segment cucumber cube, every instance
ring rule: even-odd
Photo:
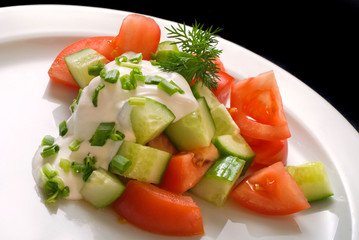
[[[328,176],[323,163],[321,162],[310,162],[302,165],[294,166],[286,166],[286,169],[289,173],[294,179],[303,192],[308,201],[315,201],[324,199],[333,195],[333,191],[330,184]]]
[[[90,202],[92,204],[97,208],[101,208],[105,207],[109,205],[120,196],[125,189],[125,185],[113,174],[101,168],[96,169],[98,170],[93,171],[81,189],[80,192],[86,201]]]
[[[84,49],[69,55],[64,58],[65,62],[70,73],[80,88],[85,88],[94,77],[88,74],[88,67],[91,66],[98,64],[98,62],[104,63],[104,62],[108,61],[105,57],[96,51],[90,48],[86,48]]]
[[[219,207],[223,205],[228,197],[228,195],[232,189],[238,178],[246,162],[234,156],[226,156],[218,159],[205,175],[191,190],[191,192],[200,197],[214,204]]]
[[[117,172],[113,169],[110,169],[110,171],[122,176],[129,178],[138,180],[144,182],[159,184],[167,167],[168,163],[172,156],[170,153],[146,146],[128,141],[124,141],[118,150],[117,154],[122,156],[130,160],[131,164],[125,172],[121,173]]]
[[[175,115],[163,104],[149,98],[145,98],[145,104],[141,105],[133,105],[130,115],[131,122],[134,133],[136,137],[136,142],[145,145],[149,141],[161,134],[170,123],[175,119]]]
[[[199,105],[197,109],[193,112],[185,116],[179,120],[175,122],[170,124],[165,131],[166,134],[178,150],[183,151],[189,151],[201,147],[209,146],[213,137],[215,130],[215,125],[211,115],[207,104],[204,98],[197,99]]]

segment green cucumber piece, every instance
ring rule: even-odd
[[[168,55],[172,52],[179,52],[179,50],[176,44],[175,45],[173,41],[164,41],[159,43],[156,53],[153,55],[152,56],[153,59],[159,62],[163,61],[163,60],[167,59]]]
[[[292,175],[294,179],[302,191],[309,202],[314,201],[321,200],[329,197],[334,195],[333,191],[330,184],[328,176],[323,163],[321,162],[309,162],[304,164],[296,166],[286,166],[286,170]]]
[[[121,173],[117,172],[113,169],[110,168],[110,171],[116,174],[129,178],[138,180],[144,182],[159,184],[167,167],[168,163],[171,158],[172,154],[160,150],[139,144],[127,141],[124,141],[118,150],[117,154],[122,156],[130,160],[131,164],[125,172]]]
[[[205,98],[216,126],[216,130],[214,136],[218,136],[226,134],[233,134],[239,132],[239,129],[237,125],[233,120],[231,116],[224,105],[219,102],[217,98],[214,94],[208,87],[204,85],[198,80],[191,88],[193,94],[197,99],[201,97]]]
[[[237,134],[239,133],[239,129],[237,125],[233,120],[230,114],[226,108],[223,104],[217,106],[211,110],[211,114],[215,123],[216,127],[216,130],[214,136],[218,136],[230,134]]]
[[[101,168],[97,168],[99,169],[93,171],[81,189],[80,192],[84,199],[92,204],[97,208],[101,208],[105,207],[109,205],[120,196],[125,189],[125,185],[113,174]]]
[[[80,88],[85,88],[94,77],[88,74],[88,67],[96,65],[99,62],[103,63],[107,61],[107,59],[102,55],[96,51],[90,48],[86,48],[84,49],[64,57],[65,62],[70,73]]]
[[[237,134],[231,135],[225,135],[214,137],[212,140],[212,142],[216,147],[221,154],[221,155],[226,156],[230,155],[235,156],[246,161],[246,163],[242,172],[243,176],[250,166],[252,162],[255,157],[255,154],[251,148],[242,136],[238,133]]]
[[[193,94],[196,99],[203,97],[205,98],[210,109],[211,110],[220,105],[221,105],[217,98],[211,90],[200,81],[196,81],[194,85],[191,88]]]
[[[209,146],[213,137],[215,130],[215,125],[211,115],[207,104],[205,98],[197,98],[198,104],[198,108],[193,112],[185,116],[179,120],[175,122],[170,124],[165,131],[166,134],[178,150],[183,151],[187,151],[195,149],[200,147]]]
[[[208,171],[205,175],[190,191],[196,195],[214,204],[219,207],[223,205],[228,197],[229,192],[231,191],[239,176],[246,162],[234,156],[225,156],[227,157],[222,157],[216,161],[212,167]]]
[[[130,115],[131,125],[132,123],[132,128],[136,137],[136,142],[144,145],[151,140],[156,137],[160,135],[175,118],[175,115],[167,107],[167,106],[154,100],[149,98],[145,98],[145,104],[141,105],[133,105]]]

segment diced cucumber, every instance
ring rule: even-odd
[[[182,151],[186,151],[195,149],[200,147],[209,146],[213,137],[215,130],[215,125],[211,115],[207,104],[205,98],[197,99],[199,107],[193,112],[185,116],[179,120],[175,122],[170,124],[165,131],[166,134],[178,150]]]
[[[134,105],[131,110],[130,117],[133,131],[136,137],[136,142],[144,145],[149,141],[161,134],[168,125],[175,119],[175,115],[163,104],[149,98],[145,98],[145,105]]]
[[[222,104],[221,104],[211,110],[211,114],[216,126],[216,130],[214,136],[219,136],[229,134],[239,134],[239,129],[237,125],[233,120],[231,116],[224,105]]]
[[[198,98],[203,97],[206,99],[208,105],[212,116],[215,123],[216,129],[214,136],[218,136],[226,134],[233,134],[239,132],[239,129],[237,125],[233,120],[231,116],[224,105],[219,102],[217,98],[211,90],[199,81],[197,81],[191,88],[194,96],[198,99]]]
[[[211,110],[220,105],[221,105],[217,98],[211,90],[207,87],[200,81],[197,81],[191,88],[193,94],[197,99],[203,97],[205,98],[210,109]]]
[[[334,194],[330,184],[328,176],[323,163],[321,162],[309,162],[304,164],[296,166],[286,166],[286,170],[292,175],[294,179],[303,192],[308,201],[315,201],[324,199],[333,195]]]
[[[228,197],[229,192],[231,191],[239,176],[246,162],[234,156],[228,156],[219,158],[205,175],[191,190],[194,194],[218,206],[222,206],[225,202]]]
[[[70,73],[80,88],[83,88],[89,84],[89,82],[95,77],[88,74],[88,67],[96,65],[99,62],[103,63],[107,61],[107,59],[102,55],[96,51],[90,48],[86,48],[84,49],[69,55],[64,58],[68,69]]]
[[[125,185],[113,174],[101,168],[96,169],[98,170],[93,171],[81,189],[80,192],[86,201],[90,202],[92,204],[97,208],[101,208],[105,207],[109,205],[120,196],[125,189]]]
[[[156,53],[153,55],[152,56],[153,59],[159,62],[163,61],[163,60],[167,59],[168,55],[172,52],[179,52],[177,45],[172,41],[164,41],[159,43]]]
[[[238,133],[237,134],[231,135],[224,135],[216,137],[213,138],[212,142],[216,147],[221,154],[221,155],[226,156],[230,155],[235,156],[241,159],[245,160],[246,163],[242,172],[243,176],[247,170],[250,166],[255,156],[255,154],[251,148],[242,136]]]
[[[167,167],[169,161],[172,155],[170,153],[146,146],[128,141],[124,141],[120,147],[117,154],[123,156],[131,161],[131,164],[127,170],[123,173],[118,173],[111,168],[110,171],[128,178],[135,179],[139,180],[139,181],[157,184],[161,182],[163,175]]]

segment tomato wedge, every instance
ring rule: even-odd
[[[144,60],[151,60],[151,53],[155,53],[157,49],[160,39],[161,35],[161,31],[157,23],[151,18],[142,15],[134,14],[129,14],[123,21],[119,33],[113,40],[110,45],[115,49],[114,55],[118,56],[126,52],[131,51],[138,53],[142,53]]]
[[[177,236],[186,236],[202,234],[204,233],[202,217],[199,207],[196,204],[191,197],[179,195],[159,188],[151,184],[139,182],[139,181],[132,180],[127,183],[125,191],[122,194],[113,204],[114,210],[129,222],[140,228],[154,233]]]
[[[262,214],[273,215],[283,215],[290,214],[301,211],[310,207],[310,206],[303,193],[291,175],[286,171],[282,162],[278,162],[270,166],[262,169],[254,173],[241,181],[229,195],[234,201],[246,208]]]
[[[236,79],[232,76],[226,72],[220,70],[217,74],[218,77],[219,75],[218,87],[216,90],[212,90],[212,91],[216,96],[219,101],[223,104],[226,104],[230,94],[231,86],[234,82]],[[221,65],[218,66],[221,67]]]
[[[236,108],[239,110],[231,115],[241,130],[241,133],[245,135],[253,138],[271,141],[274,140],[280,140],[289,138],[291,136],[286,118],[284,113],[282,101],[276,79],[273,71],[269,71],[258,75],[258,76],[239,81],[233,84],[231,88],[231,108]]]
[[[287,139],[281,140],[267,141],[265,140],[255,139],[242,135],[246,141],[250,146],[254,152],[255,152],[256,156],[253,160],[251,167],[253,169],[258,169],[269,166],[277,162],[282,162],[285,166],[287,162],[288,148],[288,144]]]
[[[68,46],[61,51],[52,64],[48,72],[49,77],[52,81],[71,87],[75,88],[79,88],[77,84],[73,78],[68,70],[65,62],[64,57],[81,50],[87,48],[91,48],[108,58],[111,54],[112,49],[111,49],[108,44],[114,38],[109,36],[105,36],[101,37],[93,37],[80,40],[73,43]]]
[[[162,188],[175,193],[181,194],[185,192],[194,186],[199,181],[218,158],[219,156],[219,152],[212,143],[209,147],[204,147],[197,149],[192,152],[186,152],[173,155],[168,165],[160,186]]]

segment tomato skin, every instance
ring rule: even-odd
[[[130,180],[127,184],[125,190],[119,198],[112,204],[115,211],[129,222],[143,229],[155,233],[176,236],[186,236],[202,234],[204,233],[203,224],[201,213],[199,208],[191,197],[172,193],[148,183],[144,183],[134,180]]]
[[[310,206],[303,193],[290,174],[286,171],[282,162],[278,162],[270,166],[262,169],[256,172],[242,180],[229,195],[235,202],[251,210],[262,214],[271,215],[285,215],[295,213],[301,211],[310,207]]]
[[[61,51],[52,64],[48,72],[48,74],[51,80],[69,87],[79,88],[77,84],[73,78],[68,70],[65,62],[64,57],[81,50],[87,48],[91,48],[103,55],[107,58],[112,50],[107,44],[114,38],[109,36],[104,36],[102,37],[93,37],[80,40],[73,43],[69,45]]]
[[[164,133],[161,134],[147,143],[147,147],[148,146],[164,151],[165,151],[169,153],[174,154],[178,153],[177,149],[175,147],[169,139]]]
[[[275,77],[273,70],[265,73],[260,74],[256,77],[238,81],[231,86],[231,108],[239,109],[231,115],[241,130],[241,133],[245,135],[253,138],[271,141],[274,140],[280,140],[289,138],[291,136],[286,118],[284,113],[283,106],[278,86]]]
[[[111,45],[114,49],[113,56],[115,57],[120,55],[126,52],[131,51],[138,53],[142,53],[144,60],[151,60],[151,53],[155,53],[159,44],[161,35],[161,31],[157,23],[151,18],[142,15],[136,14],[129,14],[123,21],[118,35],[111,41]]]
[[[266,141],[267,140],[254,139],[244,135],[242,135],[246,141],[250,146],[254,152],[255,152],[256,156],[253,160],[251,167],[253,169],[258,169],[269,166],[277,162],[282,162],[285,166],[287,162],[288,148],[288,143],[287,139],[282,140]]]
[[[226,104],[230,93],[231,87],[231,86],[234,82],[236,79],[225,71],[219,71],[217,74],[218,77],[219,75],[219,81],[217,82],[218,86],[219,87],[215,90],[212,90],[212,91],[216,96],[219,101],[223,104]]]

